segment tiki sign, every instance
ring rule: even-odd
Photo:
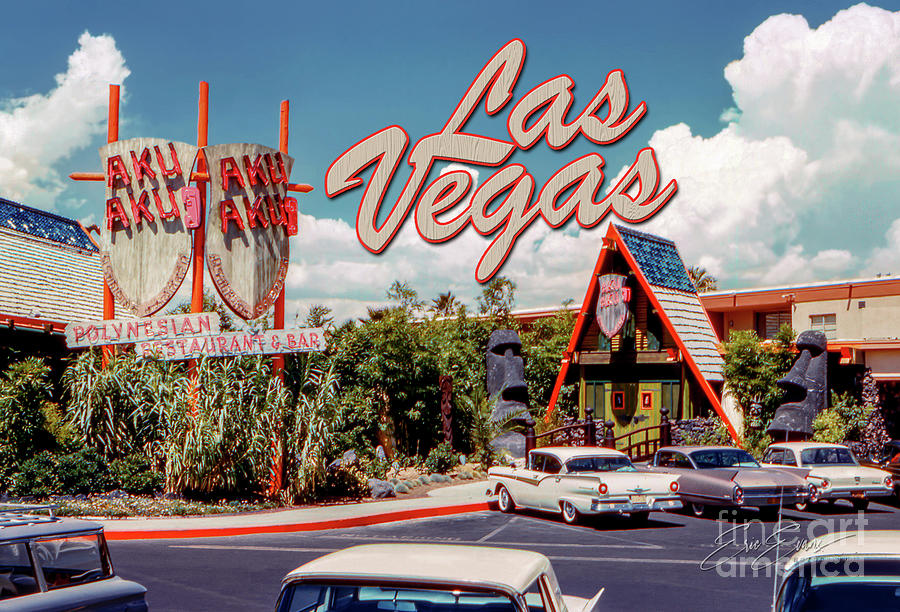
[[[603,334],[611,338],[620,332],[629,315],[628,303],[631,297],[631,288],[624,286],[627,278],[621,275],[611,274],[599,276],[600,293],[597,306],[597,320]]]
[[[286,196],[293,159],[277,150],[255,144],[223,144],[204,148],[210,175],[210,205],[207,224],[206,258],[211,278],[223,300],[241,317],[249,319],[261,316],[272,306],[283,287],[289,263],[289,236],[297,233],[297,213],[296,200]]]
[[[187,184],[198,150],[197,146],[155,138],[137,138],[110,143],[99,150],[106,170],[106,221],[101,238],[101,265],[108,285],[118,302],[138,316],[148,316],[162,309],[178,289],[187,273],[190,263],[192,240],[184,219],[199,214],[185,203],[182,193]]]

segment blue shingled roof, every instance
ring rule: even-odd
[[[696,290],[686,271],[685,266],[674,243],[664,238],[616,225],[616,228],[620,234],[626,246],[650,284],[671,289],[696,293]]]
[[[77,221],[26,206],[0,197],[0,227],[14,230],[44,239],[89,251],[97,251],[98,249]]]

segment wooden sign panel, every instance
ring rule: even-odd
[[[249,332],[236,332],[144,342],[136,344],[135,350],[139,356],[166,360],[181,360],[197,358],[204,356],[220,357],[277,354],[304,352],[323,351],[327,348],[323,328],[293,328],[295,329],[269,330],[257,334]]]
[[[222,299],[241,317],[247,319],[261,316],[269,310],[283,287],[289,263],[289,227],[285,199],[293,159],[277,150],[255,144],[226,144],[206,147],[205,152],[210,174],[210,200],[206,238],[206,256],[210,275]]]
[[[162,309],[179,288],[190,266],[192,238],[184,222],[185,212],[182,190],[187,184],[198,150],[195,145],[154,138],[137,138],[108,144],[99,150],[106,172],[106,219],[101,236],[101,264],[106,281],[118,302],[138,316],[148,316]]]
[[[218,334],[220,330],[220,316],[214,312],[118,320],[105,320],[73,322],[66,325],[65,331],[67,347],[71,349],[113,344],[127,344],[152,340],[159,340],[203,334]]]
[[[628,303],[631,297],[631,289],[625,285],[627,277],[614,274],[606,274],[599,277],[600,291],[596,310],[597,320],[601,330],[610,339],[620,332],[629,315]]]

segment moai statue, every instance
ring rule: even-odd
[[[786,391],[786,402],[779,407],[766,432],[776,440],[801,439],[811,438],[813,432],[812,423],[820,411],[827,407],[827,341],[824,333],[820,331],[804,331],[797,337],[796,346],[800,354],[789,373],[777,382],[778,386]]]
[[[521,356],[521,342],[517,333],[512,330],[496,330],[490,334],[486,355],[487,390],[490,398],[497,398],[491,418],[495,422],[516,424],[533,425],[534,422],[528,411],[528,396],[527,385],[524,379],[524,362]]]

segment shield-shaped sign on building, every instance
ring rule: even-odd
[[[600,291],[596,310],[598,323],[601,330],[607,337],[611,338],[620,332],[629,315],[628,303],[631,297],[631,289],[625,286],[627,277],[614,274],[607,274],[599,277]]]
[[[111,143],[101,148],[100,153],[106,172],[106,219],[101,236],[101,263],[107,284],[118,302],[138,316],[148,316],[162,309],[179,288],[190,266],[192,239],[184,221],[185,206],[181,191],[187,184],[199,148],[193,145],[156,138],[137,138]]]
[[[285,208],[285,198],[293,159],[275,149],[253,144],[224,144],[204,148],[210,175],[210,204],[208,210],[206,254],[210,275],[221,297],[238,315],[246,319],[259,317],[268,311],[283,288],[289,261],[289,215]]]

